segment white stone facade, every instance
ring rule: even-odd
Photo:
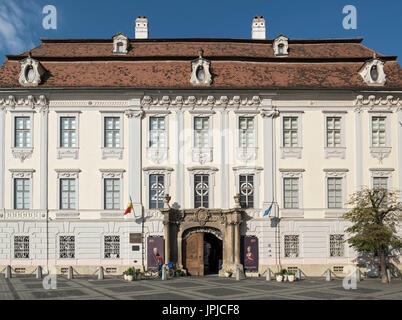
[[[150,206],[150,174],[163,175],[165,192],[171,195],[173,205],[179,208],[194,208],[194,174],[206,174],[210,177],[208,186],[210,207],[226,209],[235,207],[233,196],[239,192],[239,174],[254,175],[254,206],[246,210],[248,217],[241,227],[241,234],[258,236],[259,242],[259,272],[276,265],[298,266],[306,273],[318,275],[330,266],[355,264],[356,254],[346,244],[342,256],[330,257],[330,234],[343,234],[347,223],[339,218],[348,209],[345,203],[349,195],[363,186],[371,186],[374,176],[388,177],[388,188],[402,190],[402,108],[399,96],[386,92],[355,95],[349,92],[267,91],[201,91],[196,88],[191,92],[135,91],[123,90],[96,92],[60,91],[26,94],[16,90],[0,96],[0,266],[8,265],[29,268],[40,265],[55,269],[71,265],[85,273],[93,273],[98,265],[114,269],[118,272],[131,265],[146,265],[146,240],[148,236],[163,236],[162,216],[158,209]],[[15,116],[31,118],[30,136],[33,143],[25,152],[30,156],[17,156],[15,149]],[[28,208],[16,209],[14,182],[17,177],[28,179]],[[105,121],[107,117],[119,119],[119,141],[117,145],[105,147]],[[284,192],[284,178],[297,178],[297,206],[285,209]],[[335,147],[327,147],[327,117],[340,118],[340,144]],[[104,179],[119,179],[119,189],[113,209],[105,209]],[[197,148],[194,127],[196,117],[208,118],[207,137],[202,148]],[[164,143],[150,146],[152,117],[163,118]],[[61,118],[74,118],[73,143],[67,147],[62,145]],[[250,130],[250,147],[240,146],[239,118],[253,118],[253,125]],[[339,178],[340,207],[330,207],[327,185],[328,178]],[[74,258],[60,258],[60,236],[75,236]],[[373,118],[385,118],[385,142],[380,146],[373,143]],[[29,253],[27,258],[15,258],[14,236],[29,236]],[[120,236],[119,251],[117,258],[105,258],[105,236]],[[285,235],[298,235],[298,256],[286,256]],[[60,182],[62,178],[74,180],[74,199],[62,199]],[[286,141],[286,118],[294,118],[294,143]],[[142,244],[129,243],[129,233],[142,233],[142,213],[145,218]],[[131,196],[135,212],[123,216]],[[273,201],[274,205],[269,217],[262,216]],[[277,226],[272,216],[282,218]],[[61,201],[66,203],[69,209],[61,209]]]

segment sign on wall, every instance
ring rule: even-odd
[[[258,238],[254,236],[245,236],[243,237],[242,238],[242,262],[245,270],[249,270],[256,271],[258,270]]]
[[[129,236],[129,240],[131,244],[137,244],[138,242],[140,245],[142,241],[141,237],[141,233],[130,233]]]
[[[150,269],[157,269],[158,267],[158,256],[161,256],[164,263],[164,241],[163,237],[156,237],[158,236],[152,237],[152,236],[147,238],[147,268]]]

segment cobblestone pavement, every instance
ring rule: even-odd
[[[340,279],[327,282],[320,278],[311,278],[291,283],[278,283],[274,281],[268,282],[263,278],[249,278],[239,281],[232,279],[220,278],[216,276],[196,277],[180,277],[162,281],[157,279],[128,282],[119,277],[112,277],[102,280],[86,277],[79,277],[69,280],[62,276],[57,276],[57,289],[44,290],[41,279],[36,279],[33,275],[27,276],[17,275],[10,279],[5,279],[4,275],[0,275],[0,300],[36,300],[40,299],[87,300],[206,300],[243,300],[247,299],[256,300],[288,299],[293,300],[363,300],[376,300],[381,299],[402,300],[402,279],[394,280],[388,285],[382,285],[378,279],[363,280],[357,284],[357,290],[344,290]]]

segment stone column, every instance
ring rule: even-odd
[[[174,201],[178,204],[179,208],[184,208],[185,204],[184,193],[184,160],[185,153],[184,152],[184,113],[182,109],[178,109],[176,112],[176,157],[175,155],[176,166],[175,164],[176,170],[175,174],[176,180],[176,192]]]
[[[398,175],[400,195],[400,199],[402,202],[402,106],[400,106],[397,111],[398,113]]]
[[[164,231],[165,249],[165,259],[164,263],[167,264],[170,260],[170,222],[165,220],[163,223],[164,225]]]
[[[183,251],[182,242],[182,232],[179,231],[177,234],[177,247],[178,253],[177,251],[178,257],[178,262],[177,260],[178,266],[178,268],[183,269],[183,260],[182,249]]]
[[[276,151],[275,138],[275,127],[274,120],[279,114],[278,110],[272,108],[269,110],[264,110],[260,113],[263,118],[263,142],[264,140],[263,148],[264,178],[264,195],[263,208],[264,212],[270,205],[275,198],[275,185],[276,167],[275,160],[276,156],[275,149]],[[271,216],[274,216],[276,213],[276,206],[273,206]]]
[[[5,175],[5,109],[4,107],[0,105],[0,210],[3,210],[5,207],[4,198],[5,178],[4,173]]]
[[[129,140],[128,147],[129,157],[128,174],[129,194],[132,198],[134,215],[138,216],[142,215],[142,191],[141,187],[142,175],[142,139],[141,124],[143,113],[140,103],[140,99],[133,99],[132,104],[129,109],[125,113],[129,120]]]
[[[229,125],[229,121],[228,110],[225,109],[220,111],[220,128],[221,132],[220,143],[220,177],[221,182],[220,203],[222,209],[229,209],[229,197],[230,199],[229,190],[229,139],[228,135]]]
[[[355,162],[355,185],[356,191],[360,191],[362,187],[362,173],[363,175],[362,166],[362,121],[361,116],[362,110],[361,106],[359,106],[355,108],[355,155],[356,153]]]
[[[40,108],[41,121],[40,154],[40,210],[48,210],[48,117],[49,109],[47,105],[45,105]]]
[[[234,249],[235,247],[234,253],[235,265],[238,266],[241,264],[240,261],[240,222],[237,222],[234,226]]]

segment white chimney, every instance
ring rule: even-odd
[[[148,22],[147,18],[144,16],[140,16],[136,19],[135,24],[135,39],[147,39],[149,35],[149,31]]]
[[[266,30],[265,19],[262,17],[264,16],[255,16],[252,23],[252,39],[266,39]]]

